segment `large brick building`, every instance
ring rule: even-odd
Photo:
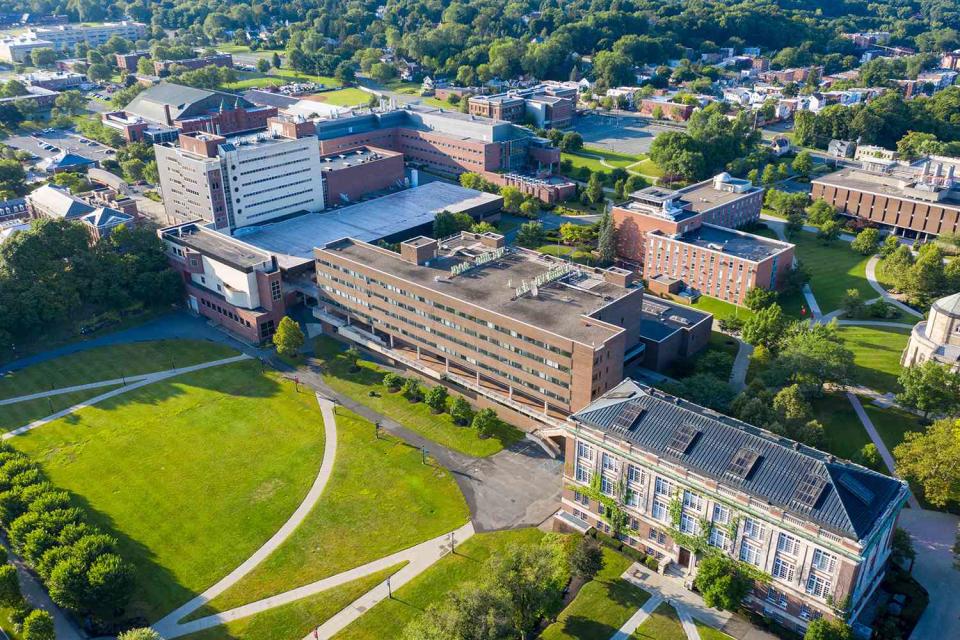
[[[517,187],[523,192],[549,202],[561,200],[575,192],[575,184],[553,174],[560,162],[560,152],[546,140],[532,135],[528,130],[508,122],[431,108],[409,107],[383,113],[372,113],[322,120],[317,123],[317,133],[323,155],[336,153],[362,146],[369,146],[402,153],[407,163],[433,171],[450,175],[472,172],[483,174],[487,179],[500,185],[509,184]]]
[[[866,163],[864,168],[847,168],[812,180],[811,196],[833,205],[841,214],[904,236],[926,239],[945,233],[957,233],[960,225],[960,159],[933,156],[919,167],[884,163]]]
[[[745,563],[770,576],[769,582],[757,582],[743,604],[799,633],[816,617],[841,617],[840,607],[849,604],[849,619],[854,622],[885,575],[898,515],[910,494],[906,483],[733,419],[627,379],[578,412],[550,437],[564,437],[566,451],[562,505],[555,519],[563,527],[584,531],[591,527],[615,535],[626,544],[692,576],[697,571],[698,553],[687,540],[693,540]],[[626,519],[620,532],[611,527],[613,508]]]
[[[702,293],[741,305],[749,289],[755,286],[768,289],[782,289],[792,264],[793,245],[734,230],[759,219],[763,190],[752,186],[749,181],[733,179],[726,173],[677,191],[652,186],[631,194],[631,202],[611,208],[618,235],[618,255],[624,262],[637,268],[649,282],[660,275],[676,280]]]
[[[373,193],[395,189],[405,185],[404,159],[402,153],[371,147],[358,147],[345,151],[322,156],[320,162],[323,177],[325,204],[329,207],[353,203]]]
[[[502,120],[517,123],[522,123],[528,120],[540,128],[566,128],[572,124],[577,98],[577,88],[545,84],[523,89],[511,90],[501,94],[471,96],[468,100],[468,108],[471,115],[497,120]]]
[[[176,139],[179,134],[199,131],[224,136],[265,129],[269,118],[277,116],[277,107],[255,105],[238,95],[168,83],[161,83],[141,91],[122,111],[103,113],[102,120],[104,125],[119,130],[127,141],[169,142]]]
[[[286,311],[286,302],[279,268],[275,256],[206,227],[201,220],[158,230],[171,266],[182,274],[186,291],[188,308],[218,324],[249,342],[258,343],[268,339],[273,333]]]
[[[586,405],[622,380],[625,362],[644,356],[647,339],[645,322],[658,322],[643,310],[643,290],[632,283],[629,272],[615,268],[603,270],[574,265],[531,251],[506,246],[499,234],[464,234],[439,241],[421,236],[400,244],[400,253],[352,239],[340,240],[315,249],[316,277],[322,299],[315,313],[327,329],[430,377],[446,381],[533,420],[557,420]],[[692,325],[681,355],[690,355],[706,345],[711,330],[708,313]]]

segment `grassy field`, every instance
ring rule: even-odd
[[[395,438],[385,435],[375,440],[373,425],[344,409],[337,408],[338,443],[333,473],[320,500],[301,525],[278,549],[238,583],[190,618],[225,610],[285,591],[369,562],[457,528],[469,518],[467,505],[450,473],[439,466],[422,464],[420,451]]]
[[[687,636],[680,622],[675,609],[667,603],[661,603],[654,611],[636,630],[630,640],[685,640]]]
[[[733,640],[732,637],[712,627],[710,627],[694,619],[694,623],[702,640]]]
[[[454,105],[444,100],[441,100],[431,96],[424,96],[419,101],[425,105],[448,110],[458,110],[460,105]]]
[[[365,106],[369,101],[372,94],[363,91],[355,88],[345,88],[319,94],[311,99],[319,102],[346,107],[361,106]]]
[[[790,241],[796,244],[796,254],[810,275],[810,286],[823,313],[828,313],[839,308],[847,289],[858,289],[863,300],[871,299],[875,295],[865,276],[865,268],[869,258],[854,252],[850,249],[849,243],[837,241],[830,245],[825,245],[810,232],[802,232]]]
[[[607,640],[648,600],[649,594],[619,577],[634,562],[613,550],[603,548],[605,566],[591,582],[583,586],[575,598],[558,617],[556,622],[546,628],[540,640]]]
[[[626,167],[628,171],[640,174],[649,177],[658,178],[664,176],[664,172],[651,158],[646,158]]]
[[[199,632],[183,636],[186,640],[274,640],[278,638],[303,638],[328,619],[401,568],[403,563],[351,582],[285,605]]]
[[[226,84],[223,88],[237,90],[275,86],[279,86],[293,82],[312,82],[329,87],[341,87],[343,83],[332,77],[305,73],[285,68],[278,69],[272,68],[266,73],[255,71],[237,71],[237,82]],[[268,55],[272,56],[272,51]]]
[[[162,340],[100,347],[65,356],[11,373],[0,378],[0,399],[7,398],[92,382],[142,374],[234,356],[238,354],[237,350],[217,343],[195,340]]]
[[[608,172],[615,168],[625,168],[646,160],[645,155],[636,156],[614,152],[594,147],[584,147],[581,151],[574,153],[561,153],[561,160],[569,160],[574,168],[586,167],[592,171]]]
[[[854,381],[878,392],[897,392],[899,388],[897,379],[902,370],[900,359],[909,339],[910,329],[890,327],[844,326],[838,328],[838,334],[843,340],[847,348],[853,352],[855,365],[853,375]]]
[[[544,534],[535,528],[477,534],[456,548],[456,554],[446,556],[426,571],[396,591],[394,599],[382,601],[334,637],[338,640],[380,640],[384,638],[396,638],[409,622],[420,615],[427,606],[442,599],[445,594],[461,586],[481,578],[486,559],[513,544],[537,544]]]
[[[80,391],[4,405],[0,406],[0,432],[7,432],[70,407],[81,402],[116,388],[117,385],[84,391]]]
[[[717,320],[728,317],[736,317],[744,320],[755,314],[748,308],[705,295],[701,295],[698,299],[692,306],[693,308],[713,314]]]
[[[318,470],[323,448],[322,421],[314,394],[297,394],[293,385],[274,375],[261,375],[259,363],[244,362],[188,374],[131,391],[11,440],[12,444],[38,461],[56,486],[69,490],[94,523],[119,538],[120,553],[136,566],[137,585],[129,614],[153,620],[198,593],[239,565],[279,528],[304,497]]]
[[[868,435],[845,394],[839,391],[824,394],[824,396],[813,401],[814,418],[824,425],[825,439],[825,449],[836,456],[847,459],[853,458],[864,446],[870,442]]]
[[[924,428],[919,417],[907,411],[895,407],[883,408],[873,405],[868,398],[861,397],[861,401],[866,412],[876,428],[881,438],[890,450],[902,441],[905,433],[911,431],[923,432]]]
[[[478,457],[490,456],[523,437],[522,432],[503,422],[494,437],[481,438],[475,429],[456,425],[448,413],[434,414],[425,403],[411,403],[399,393],[391,393],[382,384],[384,371],[369,361],[360,361],[360,372],[350,372],[350,365],[342,354],[345,346],[329,338],[319,338],[315,343],[315,356],[323,360],[325,379],[331,387],[379,413],[388,416],[405,427],[435,442],[465,454]],[[370,396],[372,390],[378,396]]]

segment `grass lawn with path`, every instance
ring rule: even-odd
[[[648,618],[637,628],[630,640],[686,640],[687,636],[681,624],[676,611],[673,607],[664,602],[658,606]]]
[[[881,393],[899,391],[897,379],[901,372],[900,358],[908,342],[911,330],[905,328],[861,326],[840,326],[837,330],[846,347],[854,353],[854,363],[853,380],[857,383]]]
[[[829,245],[823,244],[813,233],[800,232],[791,240],[796,246],[796,255],[810,275],[810,286],[821,310],[825,314],[840,308],[843,297],[848,289],[859,289],[863,301],[877,296],[866,279],[865,270],[869,258],[851,250],[849,243],[838,240]]]
[[[881,438],[891,452],[895,446],[903,441],[904,434],[910,431],[922,432],[926,428],[921,422],[920,417],[912,413],[896,407],[881,408],[873,404],[869,398],[861,396],[860,400],[868,416],[876,428]]]
[[[5,405],[0,405],[0,432],[6,432],[26,425],[32,422],[68,408],[96,396],[117,388],[118,384],[94,389],[63,394]]]
[[[824,426],[825,442],[824,449],[837,456],[846,459],[851,459],[870,441],[869,437],[844,392],[838,391],[826,393],[812,402],[814,417]]]
[[[324,380],[337,391],[383,415],[387,416],[409,429],[442,445],[468,455],[479,457],[492,455],[522,438],[523,432],[502,421],[493,437],[481,438],[475,428],[456,425],[448,413],[436,414],[423,402],[411,403],[400,393],[391,393],[381,384],[385,371],[372,362],[360,360],[360,372],[351,372],[349,363],[343,354],[346,347],[338,341],[322,336],[315,341],[315,356],[323,361]],[[371,397],[371,391],[379,395]]]
[[[694,619],[694,623],[702,640],[733,640],[733,638],[727,634]]]
[[[401,568],[405,563],[394,566],[348,583],[266,611],[219,626],[183,636],[185,640],[274,640],[278,638],[296,639],[305,637],[317,627]]]
[[[70,491],[76,504],[84,508],[91,522],[118,538],[120,554],[136,566],[136,586],[128,614],[154,620],[186,601],[234,569],[273,534],[303,500],[319,468],[324,443],[322,419],[314,393],[296,393],[294,385],[273,374],[262,374],[258,362],[242,362],[187,374],[138,388],[13,439],[10,443],[39,462],[54,485]]]
[[[90,349],[27,367],[0,377],[0,399],[2,399],[76,385],[148,373],[231,357],[239,354],[237,350],[219,343],[197,340],[160,340],[107,346]]]
[[[392,600],[385,600],[373,607],[335,636],[336,640],[378,640],[398,637],[405,626],[415,618],[420,616],[429,605],[440,600],[451,591],[466,584],[483,578],[484,563],[490,556],[500,553],[512,544],[530,545],[539,543],[545,534],[537,529],[529,528],[477,534],[456,547],[456,554],[446,556],[424,572],[396,591]]]
[[[541,636],[541,640],[607,640],[651,597],[648,593],[619,577],[633,564],[632,560],[610,549],[603,548],[605,566],[593,580],[582,587],[575,598],[559,615],[556,622],[547,627]]]
[[[468,520],[469,512],[465,501],[450,472],[436,464],[422,465],[420,451],[397,438],[385,434],[375,440],[373,424],[341,407],[337,409],[337,451],[332,474],[319,501],[304,521],[282,545],[236,584],[189,617],[193,619],[218,611],[223,611],[289,590],[386,556],[455,529]]]

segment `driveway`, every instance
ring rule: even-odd
[[[912,534],[916,557],[912,575],[928,590],[930,599],[928,606],[910,637],[915,640],[925,640],[937,638],[960,638],[960,608],[957,603],[960,592],[960,571],[953,566],[954,559],[952,549],[960,520],[956,515],[921,509],[903,509],[898,524]]]

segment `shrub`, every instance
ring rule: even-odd
[[[472,427],[476,429],[481,437],[485,438],[493,435],[499,423],[499,419],[495,411],[490,408],[485,408],[477,412],[472,421]]]
[[[23,640],[55,640],[54,626],[53,619],[50,613],[41,609],[35,609],[28,614],[23,621],[22,632],[22,636]]]
[[[647,556],[643,562],[646,567],[651,570],[656,571],[659,569],[659,562],[655,557],[651,556]]]
[[[441,385],[437,385],[429,390],[425,397],[425,402],[431,409],[433,413],[438,414],[443,412],[446,408],[448,393],[446,388]]]
[[[624,544],[621,550],[621,553],[632,559],[637,562],[644,563],[648,557],[646,553]]]
[[[403,394],[410,402],[415,403],[421,401],[423,398],[423,389],[419,382],[415,379],[410,378],[406,380],[403,386]]]
[[[449,412],[455,423],[462,426],[469,424],[473,416],[472,408],[468,402],[463,397],[456,397],[451,404]]]
[[[384,375],[382,382],[386,389],[391,392],[396,392],[405,384],[406,380],[404,377],[396,373],[391,372]]]
[[[572,574],[581,578],[585,581],[592,580],[596,575],[604,566],[604,560],[602,551],[596,541],[588,537],[581,537],[573,551],[570,555],[570,567]]]

